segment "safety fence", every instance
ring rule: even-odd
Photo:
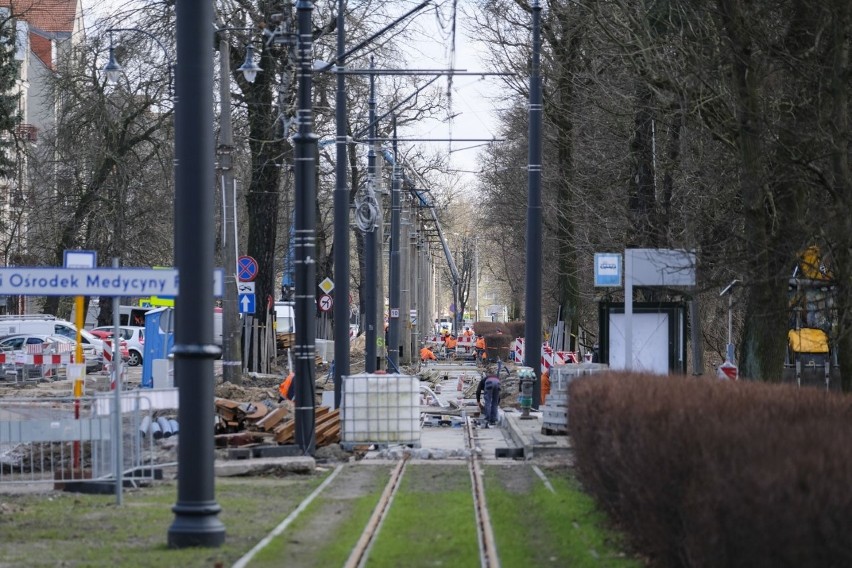
[[[154,463],[157,449],[152,436],[145,434],[142,424],[151,420],[153,411],[150,399],[142,394],[126,393],[121,400],[120,422],[116,420],[115,411],[117,404],[112,392],[96,396],[76,399],[67,397],[13,398],[0,398],[0,484],[52,484],[57,488],[69,482],[88,480],[115,481],[119,455],[121,460],[120,474],[125,485],[152,479],[155,475]],[[120,452],[115,440],[121,440]]]

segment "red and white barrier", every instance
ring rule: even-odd
[[[45,354],[18,352],[14,353],[4,353],[0,354],[0,363],[12,363],[22,365],[51,365],[73,363],[74,359],[73,353]]]
[[[547,342],[543,342],[541,350],[540,367],[542,373],[547,372],[553,366],[580,362],[576,352],[564,351],[554,351]],[[523,338],[516,338],[514,344],[514,360],[516,364],[524,364],[525,350],[525,343]]]

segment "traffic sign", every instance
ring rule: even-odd
[[[326,277],[319,285],[320,289],[327,295],[334,289],[334,283],[330,278]]]
[[[390,311],[390,317],[393,318],[399,318],[399,315],[400,313],[398,308],[391,308]]]
[[[64,267],[69,268],[97,268],[97,252],[90,250],[80,250],[73,249],[64,251]]]
[[[237,265],[238,279],[242,282],[247,282],[255,280],[259,270],[257,261],[252,257],[247,255],[239,257]]]
[[[255,313],[255,299],[256,297],[254,293],[239,293],[238,296],[239,313]]]
[[[255,282],[239,282],[237,285],[238,294],[255,294]]]
[[[320,296],[318,302],[320,311],[327,312],[332,309],[333,303],[333,299],[329,294],[325,294]]]

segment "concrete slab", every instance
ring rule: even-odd
[[[257,458],[234,460],[216,460],[214,464],[214,474],[219,477],[250,476],[264,474],[303,474],[312,473],[316,468],[316,462],[314,458],[309,456],[300,456],[296,457],[283,457]]]

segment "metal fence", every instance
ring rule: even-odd
[[[0,398],[0,484],[53,484],[57,487],[68,482],[87,480],[115,480],[117,456],[121,456],[121,474],[124,485],[152,479],[154,475],[155,444],[153,438],[142,429],[143,421],[151,421],[153,409],[150,400],[145,396],[134,394],[122,398],[121,407],[120,436],[115,418],[116,402],[112,393],[77,399],[67,397],[13,398]],[[116,439],[121,439],[121,452],[115,443]]]

